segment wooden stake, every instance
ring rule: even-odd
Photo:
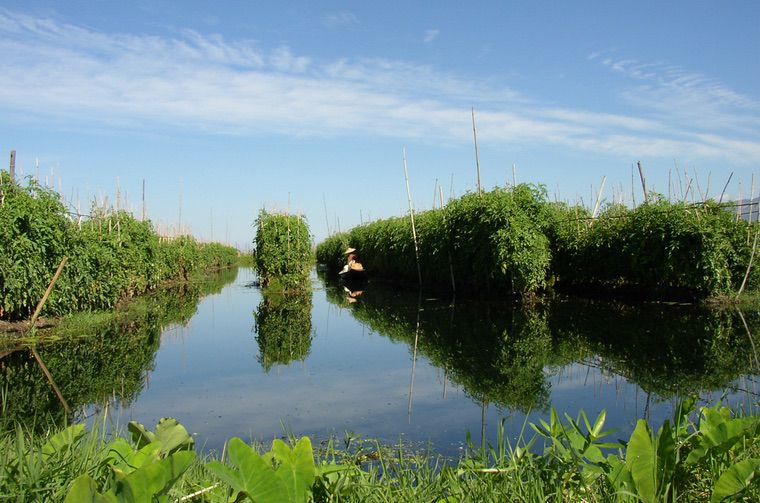
[[[727,181],[722,191],[719,199],[718,204],[721,204],[725,193],[733,175],[733,172],[731,172]]]
[[[606,174],[603,178],[599,191],[597,196],[595,206],[592,215],[592,219],[596,219],[599,209],[603,192],[604,187],[606,182]]]
[[[11,183],[15,183],[15,170],[16,152],[15,150],[11,150],[10,154],[10,158],[9,171]]]
[[[637,164],[642,186],[642,189],[644,194],[644,198],[645,204],[649,202],[645,179],[642,166],[640,161],[638,161]]]
[[[753,263],[756,251],[758,238],[758,234],[760,234],[760,228],[755,234],[751,255],[747,269],[743,281],[739,290],[737,294],[737,300],[742,293],[746,285]]]
[[[41,311],[62,271],[63,268],[69,257],[64,256],[61,261],[55,273],[42,298],[38,304],[32,317],[30,321],[30,326],[33,327]]]
[[[419,258],[419,252],[414,216],[414,212],[410,189],[406,156],[406,150],[404,146],[402,154],[408,201],[411,223],[413,236],[415,252],[419,283],[420,289],[422,285],[422,279]]]
[[[475,107],[471,108],[473,129],[474,140],[475,150],[476,170],[477,176],[477,183],[478,193],[482,196],[482,192],[480,176],[479,158],[478,151],[477,139],[475,119],[474,108]]]

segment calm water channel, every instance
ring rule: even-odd
[[[263,296],[250,269],[229,270],[204,288],[191,288],[138,302],[128,315],[66,329],[83,333],[82,343],[44,345],[38,350],[78,416],[96,417],[107,407],[107,421],[123,425],[132,418],[152,427],[161,416],[176,416],[205,448],[219,448],[231,435],[268,441],[288,431],[318,439],[349,432],[390,442],[431,443],[439,452],[455,456],[462,447],[468,430],[477,444],[484,430],[489,441],[495,438],[497,425],[503,418],[508,432],[517,436],[528,413],[531,420],[547,416],[550,405],[573,416],[582,408],[591,416],[606,408],[608,426],[621,430],[617,436],[626,438],[638,418],[647,416],[657,425],[671,415],[678,397],[696,391],[707,402],[725,398],[736,403],[755,403],[759,395],[756,343],[747,333],[760,333],[760,313],[731,310],[713,311],[687,306],[651,304],[633,306],[577,300],[554,301],[528,309],[497,302],[449,302],[370,283],[361,295],[351,297],[344,288],[313,275],[313,292],[300,297]],[[0,359],[0,376],[8,405],[5,413],[25,420],[44,413],[62,416],[61,406],[28,352],[21,349]]]

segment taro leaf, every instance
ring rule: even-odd
[[[119,478],[151,463],[155,462],[159,459],[160,445],[158,442],[149,443],[136,451],[123,439],[115,439],[109,446],[108,457],[113,461],[112,468]]]
[[[67,427],[67,428],[51,437],[42,447],[42,451],[43,459],[46,459],[55,454],[66,450],[83,436],[85,425],[83,424],[78,424]]]
[[[626,466],[630,473],[635,485],[636,490],[640,498],[645,502],[654,502],[656,497],[655,457],[656,455],[650,430],[645,419],[639,419],[637,424],[628,442],[626,456]]]
[[[297,503],[306,502],[315,479],[315,469],[311,442],[308,437],[302,437],[292,449],[281,440],[275,439],[272,446],[272,453],[280,464],[275,472],[278,477],[285,484],[290,501]]]
[[[266,462],[262,457],[240,439],[236,437],[229,440],[228,447],[231,464],[239,468],[235,470],[218,461],[211,461],[206,464],[207,468],[218,477],[228,484],[236,491],[243,492],[253,501],[270,502],[277,503],[281,502],[288,503],[287,490],[283,481],[277,477],[271,464]]]
[[[185,428],[175,418],[162,418],[158,423],[154,432],[149,431],[141,424],[134,421],[129,421],[128,428],[132,435],[133,440],[137,445],[140,448],[152,442],[157,441],[161,443],[161,454],[166,455],[181,450],[189,450],[193,448],[194,441]]]
[[[735,495],[744,490],[749,486],[760,469],[760,459],[756,458],[752,459],[746,459],[733,465],[720,476],[715,485],[711,499],[711,503],[717,503],[728,497]]]
[[[89,475],[85,474],[78,477],[74,482],[63,503],[117,503],[117,498],[111,493],[102,494],[98,493],[95,481]]]
[[[187,470],[195,457],[195,452],[189,451],[175,453],[159,461],[140,467],[118,482],[116,492],[120,501],[135,503],[150,502],[155,497],[164,496],[181,475]]]
[[[719,454],[725,452],[731,448],[742,438],[746,435],[753,435],[758,425],[758,419],[750,416],[731,419],[729,408],[716,406],[702,408],[702,417],[699,427],[699,434],[696,438],[694,448],[689,454],[686,460],[687,464],[697,463],[710,454]]]

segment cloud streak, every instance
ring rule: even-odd
[[[183,31],[172,37],[107,34],[48,19],[40,19],[0,9],[0,49],[7,67],[23,70],[0,73],[0,109],[47,120],[140,129],[169,127],[220,134],[251,135],[327,136],[354,135],[465,143],[471,141],[470,105],[477,109],[479,139],[503,144],[559,147],[631,158],[644,155],[664,157],[698,156],[747,163],[760,158],[760,105],[716,81],[660,64],[650,65],[598,55],[589,56],[635,84],[621,92],[622,99],[643,111],[638,115],[623,115],[545,105],[511,88],[449,74],[428,66],[383,59],[316,61],[282,46],[268,49],[253,41],[229,41],[220,36]],[[333,26],[358,23],[348,12],[324,20]]]

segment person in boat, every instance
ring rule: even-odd
[[[341,274],[345,274],[349,272],[349,271],[362,272],[364,271],[363,265],[358,261],[357,253],[355,248],[349,247],[344,253],[347,258],[347,262],[340,273]]]

